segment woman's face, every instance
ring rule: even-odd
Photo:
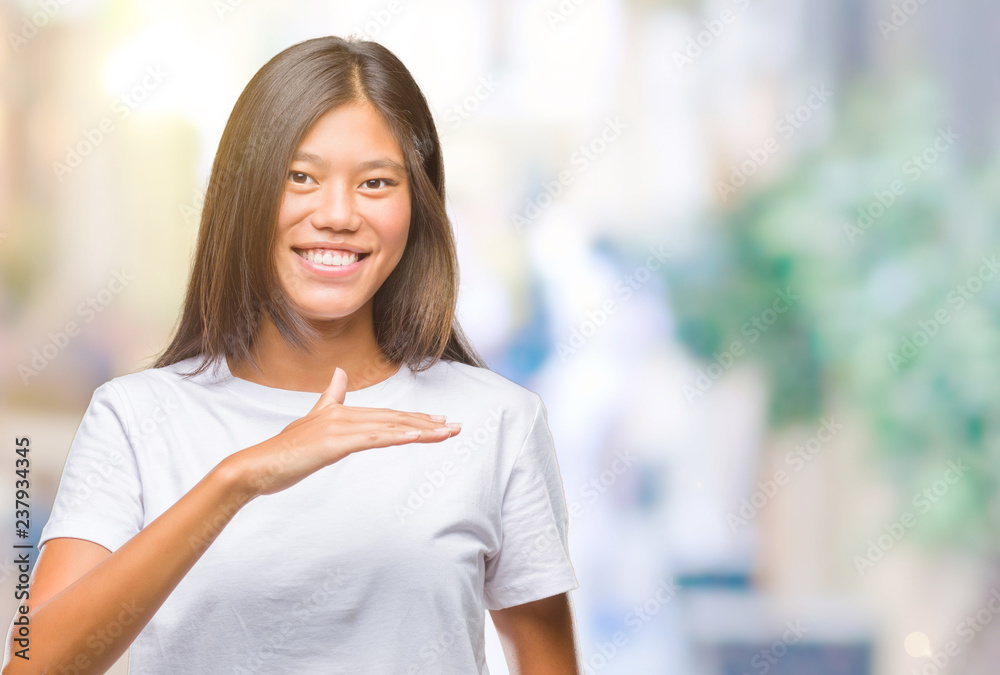
[[[350,103],[326,112],[305,135],[297,149],[288,172],[277,222],[276,267],[281,285],[304,317],[317,321],[349,317],[369,302],[402,257],[407,240],[411,210],[410,194],[402,149],[370,104]]]

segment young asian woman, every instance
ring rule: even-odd
[[[152,367],[115,378],[96,389],[69,452],[31,583],[32,659],[13,658],[11,635],[2,673],[104,672],[129,648],[132,673],[485,673],[484,610],[490,611],[512,673],[577,673],[578,656],[568,592],[579,587],[568,555],[566,502],[544,406],[539,396],[487,369],[455,319],[458,271],[453,235],[444,207],[444,175],[440,144],[426,100],[405,66],[389,50],[371,41],[325,37],[291,46],[261,68],[238,99],[222,137],[210,176],[187,294],[174,338]]]

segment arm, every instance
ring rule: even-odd
[[[577,653],[572,615],[567,594],[564,593],[544,599],[490,612],[504,651],[511,675],[579,675]]]
[[[224,461],[171,507],[112,554],[106,548],[83,540],[57,537],[43,547],[32,576],[30,622],[30,661],[12,655],[17,648],[12,630],[7,639],[2,675],[15,675],[55,672],[58,666],[93,673],[104,673],[127,649],[160,606],[239,509],[251,498],[250,493],[239,488],[237,476]]]

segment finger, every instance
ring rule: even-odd
[[[424,429],[428,430],[442,426],[445,422],[443,416],[436,416],[385,409],[374,409],[356,408],[348,406],[338,407],[335,413],[338,419],[354,424],[375,426],[389,424],[401,427]]]
[[[444,423],[447,419],[446,415],[433,414],[411,411],[404,411],[388,408],[377,408],[358,406],[348,406],[352,410],[367,413],[401,413],[407,415],[418,417],[435,422]]]
[[[415,442],[437,442],[439,436],[446,438],[452,437],[459,434],[462,427],[462,423],[446,423],[445,425],[435,427],[429,431],[425,430],[408,431],[405,435],[413,438]]]
[[[449,426],[439,426],[432,429],[409,429],[400,427],[390,428],[385,424],[365,431],[360,431],[350,434],[344,439],[350,452],[362,451],[368,449],[413,443],[435,443],[448,439],[458,431]]]
[[[336,367],[330,383],[327,389],[323,392],[311,411],[319,410],[333,404],[343,404],[346,396],[346,389],[348,380],[346,372],[339,367]]]

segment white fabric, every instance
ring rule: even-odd
[[[416,373],[404,366],[385,382],[347,393],[345,404],[440,414],[464,425],[460,435],[438,444],[411,444],[363,451],[322,469],[282,492],[259,497],[242,508],[188,573],[130,647],[130,674],[316,673],[488,673],[484,651],[485,610],[513,606],[579,588],[568,553],[565,497],[544,408],[538,395],[488,370],[441,360],[428,370]],[[226,456],[271,437],[312,409],[320,394],[276,389],[233,377],[224,362],[189,380],[179,375],[195,368],[197,358],[118,377],[97,388],[72,444],[49,521],[42,530],[39,546],[55,536],[93,540],[114,552],[178,500]]]

